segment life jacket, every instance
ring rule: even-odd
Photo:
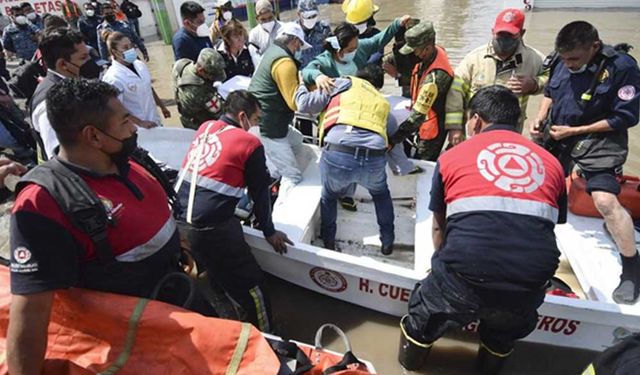
[[[419,76],[420,69],[422,64],[415,65],[412,74],[410,92],[411,90],[411,102],[413,107],[417,103],[420,95],[432,95],[434,98],[430,101],[433,102],[438,94],[435,84],[435,70],[441,70],[445,72],[452,78],[454,74],[445,50],[439,46],[435,46],[437,51],[436,58],[428,68]],[[424,121],[419,128],[419,138],[423,140],[430,140],[438,137],[440,119],[432,104]],[[422,88],[424,80],[428,77],[429,73],[433,75],[434,86],[430,91],[423,92]],[[428,98],[421,99],[422,102]],[[441,94],[446,96],[446,93]]]
[[[384,138],[388,145],[388,140],[386,130],[388,116],[390,109],[389,103],[379,91],[368,82],[362,79],[354,77],[348,77],[351,81],[351,86],[348,90],[334,94],[325,110],[321,115],[319,120],[320,142],[322,143],[324,137],[331,127],[337,124],[343,124],[371,131],[378,134]]]

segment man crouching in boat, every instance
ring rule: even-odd
[[[41,374],[47,343],[47,331],[55,290],[76,287],[149,298],[153,296],[157,285],[168,275],[180,270],[177,261],[180,251],[179,235],[163,187],[147,168],[129,158],[137,147],[137,130],[128,112],[118,99],[119,91],[107,83],[66,79],[56,84],[47,95],[47,113],[60,145],[58,156],[32,170],[17,185],[18,192],[11,219],[11,290],[12,294],[7,341],[7,363],[12,374]]]
[[[357,72],[356,77],[343,77],[336,80],[334,88],[329,91],[319,90],[310,93],[301,80],[295,95],[296,104],[299,111],[305,113],[322,113],[319,122],[319,131],[320,143],[324,145],[320,165],[322,185],[321,202],[321,235],[326,249],[336,249],[335,244],[337,209],[337,199],[344,196],[355,182],[368,189],[374,202],[382,245],[381,253],[388,256],[393,252],[394,232],[394,210],[387,182],[385,169],[388,144],[387,125],[388,121],[393,121],[393,116],[389,116],[390,106],[385,97],[378,91],[384,84],[384,74],[381,68],[375,65],[367,65]]]
[[[497,374],[514,347],[514,342],[533,331],[538,318],[537,309],[544,301],[546,283],[554,274],[559,262],[559,252],[555,242],[554,225],[566,221],[566,189],[562,167],[550,153],[517,133],[516,128],[520,114],[518,98],[505,87],[494,85],[479,90],[470,101],[466,133],[474,137],[442,155],[436,165],[432,184],[430,208],[433,213],[433,243],[436,251],[431,259],[431,274],[416,286],[409,300],[408,315],[402,317],[399,361],[406,369],[413,370],[421,367],[434,342],[450,329],[462,327],[476,320],[480,321],[479,332],[481,341],[477,363],[482,374]]]
[[[220,286],[246,312],[248,321],[264,332],[271,332],[271,314],[268,296],[263,283],[263,274],[244,238],[241,224],[234,216],[234,211],[247,186],[255,203],[254,208],[255,216],[266,239],[278,253],[286,253],[286,243],[293,244],[284,233],[275,230],[271,216],[271,206],[269,186],[271,181],[266,165],[264,149],[259,139],[246,131],[252,126],[257,126],[261,113],[259,101],[249,91],[239,90],[230,93],[225,104],[226,112],[218,121],[207,121],[201,125],[183,163],[176,189],[183,209],[180,219],[188,223],[187,236],[199,267],[207,269],[209,280],[216,286]]]

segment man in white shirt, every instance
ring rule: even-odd
[[[248,40],[251,52],[253,57],[257,56],[261,56],[272,43],[278,34],[282,26],[280,21],[276,20],[272,5],[269,0],[258,0],[255,5],[257,23],[259,24],[250,31]],[[254,60],[254,65],[257,66],[257,64]]]
[[[30,106],[31,122],[38,136],[38,157],[40,161],[45,161],[55,154],[54,150],[59,144],[57,137],[48,119],[46,105],[46,94],[56,83],[66,78],[83,77],[96,77],[100,69],[90,57],[88,49],[83,40],[83,36],[79,32],[69,28],[61,28],[45,34],[39,45],[43,60],[48,68],[47,74],[37,87],[31,100]]]

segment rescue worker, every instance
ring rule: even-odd
[[[175,89],[175,97],[180,115],[181,122],[184,127],[197,130],[203,122],[218,119],[222,114],[223,101],[213,83],[217,81],[224,81],[226,77],[224,69],[225,65],[222,56],[212,48],[205,48],[200,53],[196,62],[185,59],[178,60],[173,67],[172,78]]]
[[[30,23],[36,26],[40,30],[44,29],[43,17],[36,13],[31,3],[27,2],[20,3],[22,14],[26,16]]]
[[[368,39],[374,37],[382,31],[376,27],[375,28],[376,22],[373,16],[380,10],[379,6],[375,5],[372,0],[345,0],[342,5],[342,9],[345,14],[345,20],[356,27],[358,31],[358,39]],[[370,56],[366,62],[367,64],[372,63],[379,63],[384,55],[384,46]]]
[[[560,253],[556,245],[554,225],[566,221],[566,190],[563,172],[559,162],[547,151],[517,133],[516,128],[521,113],[518,98],[508,89],[500,85],[493,85],[478,90],[468,104],[466,131],[470,139],[440,156],[434,171],[429,208],[433,213],[432,237],[435,251],[431,261],[431,273],[417,285],[409,298],[408,313],[400,322],[401,334],[398,360],[405,369],[415,370],[421,367],[434,342],[451,329],[462,327],[479,319],[480,345],[477,364],[482,375],[497,374],[512,351],[515,341],[526,336],[535,329],[538,319],[537,309],[544,300],[546,286],[558,266]]]
[[[63,16],[69,25],[76,27],[78,21],[82,13],[76,2],[71,0],[65,0],[62,4],[62,9]]]
[[[548,72],[543,66],[544,56],[535,49],[524,44],[523,39],[525,32],[524,25],[525,17],[523,12],[518,9],[507,8],[500,12],[497,17],[492,31],[493,35],[492,41],[488,44],[477,48],[465,56],[458,66],[454,70],[455,75],[446,99],[446,110],[445,127],[448,131],[448,140],[453,147],[464,139],[463,129],[464,117],[468,102],[473,96],[477,90],[487,85],[498,84],[506,86],[518,96],[521,107],[521,117],[518,123],[517,130],[521,133],[526,114],[526,109],[529,96],[541,93],[548,79]]]
[[[393,116],[389,116],[390,104],[378,90],[384,85],[384,74],[379,66],[371,64],[358,71],[355,77],[341,77],[336,80],[334,89],[330,91],[319,90],[309,93],[304,82],[300,82],[296,95],[296,104],[300,104],[300,110],[311,113],[321,113],[319,124],[320,143],[324,144],[320,165],[322,186],[321,205],[321,235],[325,248],[336,250],[335,238],[336,234],[337,201],[353,190],[352,185],[356,183],[366,188],[372,196],[375,207],[377,220],[380,229],[381,251],[385,256],[392,253],[395,236],[394,231],[394,209],[387,183],[385,157],[388,145],[388,121],[393,120]]]
[[[302,177],[295,155],[302,150],[302,134],[291,125],[296,109],[294,97],[298,84],[299,59],[303,50],[311,47],[305,40],[303,30],[297,22],[283,24],[281,32],[272,45],[264,54],[249,85],[249,90],[260,102],[262,110],[262,115],[259,119],[261,140],[264,146],[272,177],[282,177],[280,188],[280,195],[285,196],[287,191],[301,181]]]
[[[268,0],[258,0],[255,4],[256,19],[258,23],[249,33],[249,43],[252,54],[256,55],[258,59],[254,59],[254,64],[257,65],[256,62],[260,60],[260,56],[264,55],[267,49],[272,45],[276,38],[280,33],[282,23],[276,19],[271,2]]]
[[[78,29],[83,35],[85,39],[85,43],[98,51],[98,47],[99,49],[97,30],[97,26],[103,22],[102,17],[96,13],[96,10],[93,5],[89,2],[88,2],[83,5],[85,14],[79,18],[78,23]]]
[[[38,47],[38,41],[39,31],[38,27],[30,23],[27,17],[22,13],[22,9],[18,6],[11,7],[11,17],[13,22],[5,28],[2,37],[2,44],[6,52],[17,55],[22,60],[30,61]]]
[[[395,144],[400,143],[406,138],[415,135],[416,151],[413,158],[435,161],[438,157],[446,139],[446,133],[444,125],[445,105],[445,99],[453,78],[453,72],[447,54],[443,48],[435,44],[436,33],[431,22],[422,22],[410,29],[405,34],[406,43],[399,52],[404,55],[413,54],[422,61],[414,67],[411,77],[411,95],[412,111],[407,120],[403,122],[390,141]]]
[[[144,44],[139,37],[127,22],[116,19],[115,9],[112,4],[106,3],[102,5],[103,16],[104,20],[96,29],[99,40],[98,50],[102,59],[109,60],[110,55],[106,44],[106,40],[103,40],[103,34],[106,30],[113,32],[119,32],[125,35],[133,44],[136,47],[141,50],[145,62],[149,62],[149,57],[148,52]]]
[[[58,83],[47,93],[47,110],[61,145],[58,157],[42,166],[37,167],[19,183],[10,226],[11,250],[11,287],[12,299],[7,339],[7,365],[12,374],[41,374],[47,345],[47,329],[55,290],[76,287],[149,298],[161,279],[178,269],[176,258],[181,250],[177,227],[168,204],[160,204],[168,198],[159,182],[141,165],[129,159],[136,146],[136,127],[130,120],[128,113],[117,97],[119,93],[114,87],[104,82],[68,79]],[[61,208],[79,195],[67,190],[65,199],[50,191],[53,181],[62,181],[61,173],[79,181],[105,208],[91,211],[102,213],[103,221],[96,215],[79,219],[78,213],[70,216]],[[88,235],[94,232],[82,223],[93,223],[105,237]]]
[[[640,289],[640,260],[636,248],[633,222],[628,212],[622,207],[617,198],[621,191],[619,177],[628,154],[628,129],[638,123],[640,107],[640,73],[636,61],[625,53],[617,51],[602,42],[595,27],[585,21],[575,21],[564,26],[557,35],[555,44],[560,60],[553,70],[552,78],[545,90],[545,96],[552,102],[550,113],[540,113],[532,131],[533,136],[540,136],[539,125],[549,118],[548,125],[544,128],[547,147],[557,143],[553,148],[568,173],[576,163],[587,181],[587,192],[591,194],[594,204],[603,217],[621,255],[622,265],[620,283],[613,293],[613,298],[616,303],[633,304],[637,300]]]
[[[271,216],[270,178],[266,167],[264,149],[258,138],[246,131],[257,124],[261,113],[259,101],[246,90],[238,90],[230,93],[227,98],[225,114],[217,121],[207,121],[201,125],[184,160],[176,188],[183,210],[180,219],[187,223],[187,236],[199,267],[206,270],[213,284],[221,286],[234,302],[240,305],[246,313],[249,321],[263,332],[272,332],[271,311],[267,292],[263,284],[264,276],[244,238],[241,223],[234,216],[234,209],[247,186],[255,203],[254,212],[265,238],[278,253],[286,253],[286,244],[293,244],[284,233],[275,230]],[[190,192],[192,183],[196,184],[193,196]]]
[[[212,48],[213,46],[209,37],[209,29],[205,22],[204,9],[201,5],[193,1],[186,1],[180,7],[180,13],[182,20],[182,26],[174,35],[172,39],[172,45],[174,56],[176,61],[183,58],[196,61],[201,50],[205,48]]]
[[[331,35],[331,29],[328,22],[320,18],[319,13],[319,9],[316,0],[301,0],[298,4],[297,10],[298,22],[304,31],[305,39],[311,46],[311,48],[304,50],[300,61],[302,67],[305,67],[311,60],[322,52],[325,39]]]
[[[417,64],[421,61],[415,54],[402,55],[399,50],[406,44],[405,35],[406,30],[399,30],[394,37],[395,40],[392,49],[391,53],[383,57],[382,66],[385,72],[396,80],[397,84],[401,87],[403,97],[411,98],[411,93],[410,86],[412,73],[415,66]],[[407,30],[418,24],[421,20],[412,19],[407,26]]]
[[[46,100],[47,93],[56,83],[67,78],[76,78],[81,77],[94,78],[100,69],[90,57],[89,51],[84,42],[82,35],[78,32],[69,28],[60,28],[52,31],[43,36],[40,42],[39,47],[43,60],[48,68],[46,76],[38,85],[30,101],[30,113],[32,126],[35,132],[38,143],[38,157],[40,161],[45,161],[55,155],[54,149],[59,145],[57,136],[49,121]]]

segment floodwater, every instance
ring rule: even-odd
[[[396,362],[399,331],[398,319],[308,291],[275,278],[270,278],[273,308],[279,334],[285,337],[312,343],[317,327],[326,322],[335,323],[344,329],[350,338],[355,354],[373,362],[380,374],[407,374]],[[376,0],[381,9],[376,18],[379,27],[387,24],[394,18],[407,14],[433,22],[437,31],[437,42],[446,48],[453,64],[457,64],[466,53],[489,40],[494,18],[503,6],[503,1],[481,0]],[[545,54],[551,51],[556,33],[565,24],[573,20],[587,20],[597,27],[603,40],[608,43],[626,42],[638,47],[631,53],[640,61],[640,36],[636,28],[640,12],[627,10],[601,10],[595,11],[572,9],[573,10],[527,12],[525,42]],[[589,352],[548,347],[520,342],[503,372],[507,374],[565,375],[579,374],[594,354]],[[422,374],[447,374],[452,375],[475,374],[473,367],[477,345],[475,337],[460,334],[455,337],[443,338],[436,343]],[[149,44],[152,59],[149,64],[156,89],[161,97],[172,102],[173,92],[169,76],[173,57],[170,47],[154,42]],[[640,137],[640,126],[631,130],[629,160],[626,167],[626,173],[640,174],[640,157],[636,145]],[[320,16],[335,26],[343,17],[338,4],[321,5]],[[179,126],[177,108],[170,106],[174,117],[166,122],[167,126]],[[527,115],[532,119],[537,111],[539,98],[533,98]],[[391,79],[387,79],[385,93],[398,93]],[[342,344],[330,337],[328,343],[330,348],[342,351]],[[281,20],[291,20],[296,15],[291,10],[281,14]]]

